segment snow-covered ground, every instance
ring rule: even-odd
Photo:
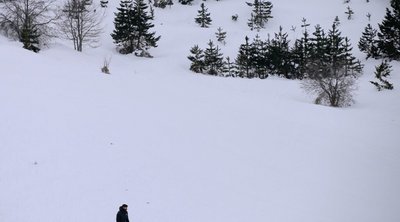
[[[209,39],[215,40],[215,31],[221,26],[228,34],[226,46],[220,45],[225,55],[234,58],[246,35],[253,37],[258,33],[250,31],[246,24],[251,10],[242,0],[205,1],[214,23],[209,29],[201,29],[193,22],[202,1],[198,0],[191,6],[182,6],[176,2],[171,8],[155,10],[155,31],[162,36],[157,48],[150,50],[155,58],[149,59],[116,53],[110,34],[113,29],[113,13],[120,2],[116,0],[109,3],[101,47],[79,53],[73,50],[71,43],[58,40],[38,54],[22,49],[20,44],[0,36],[0,222],[78,222],[82,221],[113,222],[119,205],[128,203],[131,222],[311,222],[400,222],[400,62],[392,62],[393,69],[390,81],[394,83],[395,90],[379,92],[368,82],[374,79],[374,66],[381,61],[364,60],[364,74],[360,79],[355,104],[347,108],[334,108],[312,104],[313,98],[301,91],[299,82],[273,77],[263,80],[220,78],[196,74],[189,71],[189,49],[196,44],[204,49]],[[340,0],[274,0],[273,18],[259,34],[263,38],[278,31],[280,24],[292,39],[301,35],[301,20],[304,16],[311,25],[321,24],[328,31],[336,14],[341,20],[341,32],[352,39],[355,54],[362,60],[365,56],[357,50],[357,42],[368,21],[365,15],[370,11],[374,27],[382,20],[389,0],[374,1],[352,0],[350,4],[355,12],[354,20],[346,20],[346,5]],[[100,69],[105,58],[111,58],[110,75],[101,74]],[[230,20],[233,14],[240,15],[237,23]],[[291,26],[297,26],[296,31],[290,31]]]

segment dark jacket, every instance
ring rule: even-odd
[[[119,209],[119,210],[116,216],[116,222],[129,222],[128,214],[127,210],[123,209],[122,206]]]

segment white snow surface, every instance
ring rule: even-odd
[[[162,36],[157,48],[150,50],[154,58],[150,59],[118,54],[110,36],[113,29],[113,14],[119,1],[110,1],[104,21],[105,28],[99,48],[85,48],[84,53],[74,52],[71,42],[57,40],[37,54],[23,49],[20,43],[0,37],[0,222],[113,222],[119,205],[128,203],[131,222],[396,222],[400,221],[400,62],[391,62],[393,70],[389,80],[394,84],[395,90],[378,92],[368,81],[374,80],[374,67],[381,61],[364,59],[365,55],[358,51],[357,42],[368,21],[366,14],[372,13],[372,24],[375,28],[381,22],[390,0],[351,0],[350,5],[355,12],[353,20],[346,20],[346,4],[341,0],[273,0],[273,18],[261,32],[250,31],[247,25],[251,10],[243,0],[205,1],[214,22],[209,29],[200,28],[193,20],[202,1],[198,0],[191,6],[183,6],[176,1],[171,8],[155,9],[155,31]],[[203,49],[210,38],[216,43],[215,33],[220,26],[228,33],[226,46],[220,45],[225,55],[234,58],[246,35],[252,38],[257,34],[264,38],[278,31],[280,24],[293,40],[301,35],[301,21],[303,17],[314,26],[319,23],[328,31],[336,15],[341,19],[340,29],[343,35],[351,38],[355,54],[365,65],[363,76],[359,80],[354,106],[344,108],[335,108],[313,104],[313,98],[300,89],[300,81],[271,77],[264,80],[214,77],[192,73],[189,69],[189,49],[197,43]],[[110,76],[99,72],[105,58],[111,58]],[[230,20],[233,14],[240,15],[237,23]],[[297,26],[296,31],[290,31],[291,26]]]

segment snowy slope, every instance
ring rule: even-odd
[[[119,2],[111,1],[104,21],[105,29],[100,47],[79,53],[74,51],[70,43],[59,40],[37,54],[22,49],[19,43],[0,37],[0,59],[3,68],[0,74],[0,221],[47,222],[114,221],[118,206],[123,203],[129,204],[131,222],[138,222],[206,222],[318,221],[331,222],[396,222],[400,220],[400,137],[400,100],[400,62],[392,62],[393,70],[391,80],[396,90],[377,92],[369,82],[373,78],[374,66],[381,61],[365,60],[364,75],[360,78],[355,105],[339,109],[311,104],[313,100],[300,89],[299,82],[272,77],[265,80],[252,80],[211,77],[190,72],[187,57],[190,47],[198,43],[203,49],[220,26],[228,32],[227,45],[221,47],[226,56],[234,57],[245,36],[256,36],[246,25],[251,9],[241,0],[223,0],[218,2],[209,0],[206,4],[214,22],[210,29],[201,29],[193,22],[201,1],[195,1],[193,6],[176,5],[166,9],[156,9],[155,31],[162,36],[158,48],[152,49],[153,59],[138,58],[132,55],[118,55],[109,34],[113,29],[113,11]],[[346,21],[346,6],[342,1],[326,0],[282,0],[274,2],[273,19],[259,35],[265,37],[278,31],[281,24],[293,39],[301,34],[301,20],[304,16],[313,25],[320,24],[328,30],[336,14],[341,17],[341,31],[352,40],[356,55],[363,59],[364,55],[358,52],[356,44],[367,22],[366,12],[371,12],[374,26],[382,20],[389,0],[372,1],[368,4],[363,0],[352,0],[351,5],[356,14],[354,20]],[[100,73],[104,58],[111,58],[111,76]],[[239,14],[239,22],[230,21],[233,14]],[[291,26],[296,26],[296,32],[290,31]]]

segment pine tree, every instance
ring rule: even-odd
[[[235,63],[231,61],[230,57],[226,57],[225,59],[226,59],[223,71],[224,76],[227,77],[236,77],[237,74],[236,67]]]
[[[28,20],[23,24],[23,26],[21,32],[21,38],[20,40],[23,44],[23,48],[30,50],[36,53],[40,51],[39,44],[39,35],[37,27],[34,25]]]
[[[379,40],[378,41],[378,45],[383,55],[383,57],[396,60],[400,60],[400,0],[391,0],[391,11],[388,7],[386,10],[386,14],[382,23],[378,25],[380,30],[378,33]]]
[[[266,41],[262,41],[259,35],[256,35],[256,36],[250,46],[251,48],[250,60],[252,61],[251,64],[252,71],[253,73],[251,77],[257,77],[263,79],[267,78],[268,77],[268,73],[270,66],[270,61],[268,57],[268,52],[270,44],[269,45],[269,40],[265,42]]]
[[[272,9],[273,5],[270,1],[260,0],[254,0],[254,3],[247,3],[247,5],[252,6],[253,10],[251,14],[251,18],[249,20],[248,24],[252,31],[254,29],[259,30],[262,28],[264,28],[266,23],[267,23],[270,18],[273,18],[272,13]]]
[[[172,0],[154,0],[154,5],[155,7],[164,8],[167,6],[169,6],[173,5],[173,4]]]
[[[224,45],[226,44],[225,40],[226,36],[227,33],[223,31],[223,30],[220,26],[217,30],[217,32],[215,34],[218,42],[220,42],[224,44]]]
[[[200,46],[196,45],[190,49],[190,51],[191,55],[187,57],[192,63],[191,62],[190,70],[195,72],[198,73],[203,73],[204,71],[204,57],[203,50],[198,47]]]
[[[391,68],[391,67],[388,61],[387,60],[383,60],[381,64],[378,66],[376,66],[375,76],[380,82],[380,83],[372,81],[370,81],[371,83],[377,87],[378,91],[380,91],[383,89],[387,89],[391,90],[394,88],[393,85],[393,84],[382,78],[384,77],[386,78],[390,76]]]
[[[135,20],[134,26],[136,33],[136,48],[139,52],[134,54],[141,56],[149,57],[147,50],[152,47],[157,47],[157,43],[161,36],[155,36],[155,32],[150,32],[150,29],[154,27],[154,23],[153,25],[149,20],[153,20],[153,17],[147,13],[148,5],[142,0],[135,0],[133,10],[134,22]]]
[[[350,7],[350,6],[347,7],[347,11],[344,13],[348,15],[347,19],[348,17],[348,20],[350,20],[352,19],[352,14],[353,16],[354,12]]]
[[[183,5],[191,5],[193,1],[194,0],[179,0],[179,2]]]
[[[253,65],[252,56],[252,48],[250,42],[249,44],[249,39],[246,35],[245,39],[245,43],[240,46],[238,55],[235,61],[237,68],[238,76],[244,78],[253,78],[253,74],[252,69]]]
[[[108,4],[109,1],[107,0],[100,0],[100,3],[101,7],[106,8]]]
[[[352,49],[348,38],[341,36],[341,33],[338,28],[339,22],[337,17],[325,38],[323,30],[317,25],[316,30],[314,33],[313,54],[311,62],[307,66],[307,72],[309,79],[303,83],[303,88],[307,91],[317,94],[317,97],[315,101],[317,104],[324,103],[337,107],[349,105],[352,101],[352,92],[354,88],[356,78],[362,73],[362,65],[351,53]]]
[[[291,73],[292,69],[291,62],[289,47],[289,42],[287,39],[288,35],[287,33],[283,33],[283,30],[281,26],[279,32],[280,33],[275,33],[275,35],[274,39],[272,39],[270,44],[268,48],[268,54],[267,59],[268,59],[270,63],[271,71],[273,74],[282,75],[289,79],[292,78]]]
[[[307,65],[309,62],[311,58],[312,52],[312,46],[310,38],[307,27],[311,25],[307,23],[305,18],[304,17],[302,21],[303,23],[301,27],[304,28],[303,35],[301,39],[297,39],[295,42],[294,47],[291,51],[291,55],[293,64],[293,72],[294,78],[301,79],[306,75]]]
[[[147,50],[152,47],[157,47],[157,42],[160,38],[160,36],[156,37],[154,32],[149,31],[154,25],[149,21],[153,19],[151,15],[148,15],[147,11],[148,7],[144,0],[136,0],[133,2],[130,0],[121,0],[120,7],[116,9],[119,11],[116,15],[115,21],[114,22],[115,26],[115,30],[111,35],[117,45],[121,47],[120,52],[126,54],[135,52],[135,55],[140,56],[150,57]]]
[[[204,63],[206,71],[207,74],[214,75],[218,75],[223,73],[224,65],[223,60],[223,56],[218,46],[215,46],[213,42],[210,40],[208,44],[208,49],[207,47],[204,51]]]
[[[342,58],[344,62],[343,65],[343,74],[347,76],[352,76],[356,78],[362,73],[363,66],[359,60],[354,56],[352,54],[352,48],[349,37],[345,37],[342,45],[343,49],[343,54]]]
[[[115,44],[117,44],[120,48],[120,53],[126,54],[133,53],[135,46],[135,31],[134,24],[135,24],[133,12],[133,5],[132,0],[121,0],[120,5],[117,9],[118,12],[114,14],[116,16],[114,20],[115,29],[111,35],[113,39]]]
[[[377,35],[377,30],[372,28],[372,27],[369,23],[365,28],[364,32],[363,32],[358,44],[358,48],[359,48],[361,52],[363,52],[367,54],[367,59],[370,57],[375,58],[379,56],[378,48],[377,44],[378,44],[376,39]]]
[[[205,7],[204,3],[201,3],[201,7],[199,11],[198,9],[198,14],[196,18],[195,17],[195,22],[199,24],[201,28],[208,28],[211,24],[212,20],[210,16],[210,13],[208,13],[208,9]]]

